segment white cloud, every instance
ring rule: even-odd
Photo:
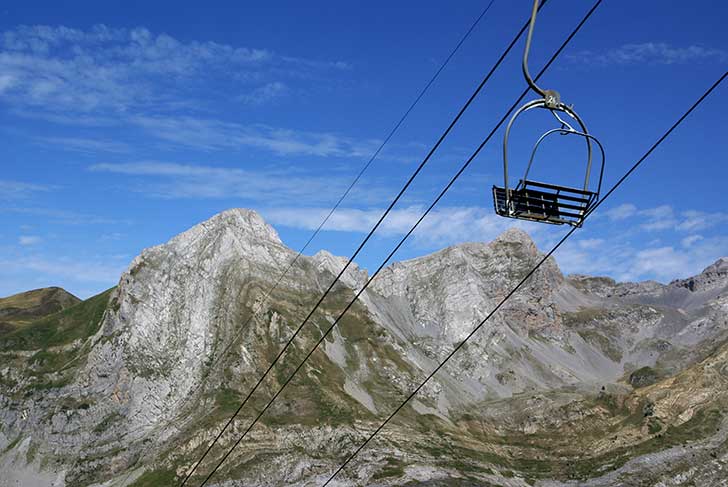
[[[690,247],[697,242],[703,239],[704,238],[700,235],[691,235],[687,237],[686,237],[681,240],[681,245],[684,247]]]
[[[135,116],[130,121],[158,138],[180,145],[206,150],[240,149],[244,147],[252,147],[267,150],[282,155],[306,155],[324,157],[366,157],[371,155],[379,143],[377,140],[359,141],[325,132],[311,132],[277,128],[259,124],[255,125],[244,125],[216,120],[190,117],[167,117]]]
[[[322,176],[312,176],[289,169],[245,170],[247,169],[147,161],[134,163],[116,164],[103,163],[90,166],[89,170],[143,177],[135,190],[154,197],[167,198],[233,198],[240,199],[253,206],[297,204],[332,204],[348,185],[349,179],[330,175]],[[385,191],[377,188],[370,188],[364,193],[354,191],[350,195],[350,200],[358,201],[367,200],[382,200],[385,196]]]
[[[143,107],[167,110],[171,106],[194,103],[193,94],[202,82],[221,82],[234,79],[237,84],[250,80],[259,80],[275,76],[299,76],[311,72],[348,69],[347,63],[310,60],[279,55],[266,49],[233,46],[207,41],[182,42],[166,34],[155,34],[144,28],[126,29],[98,25],[88,30],[71,29],[61,26],[22,26],[0,33],[0,98],[15,106],[34,107],[45,112],[62,112],[87,113],[103,109],[121,114]],[[271,81],[270,89],[276,89],[277,85]]]
[[[682,240],[683,248],[677,248],[657,241],[644,243],[641,238],[651,234],[644,226],[644,218],[668,217],[674,213],[670,206],[661,206],[640,211],[633,207],[636,220],[625,225],[625,220],[620,220],[621,233],[611,232],[608,226],[590,225],[588,232],[608,231],[607,237],[584,235],[582,230],[565,244],[556,254],[556,259],[564,272],[597,275],[608,275],[623,281],[655,279],[665,282],[678,278],[693,276],[727,252],[728,237],[720,236],[707,237],[692,236]],[[412,239],[417,246],[429,250],[466,241],[490,241],[512,225],[528,232],[543,251],[547,251],[566,230],[540,224],[506,219],[494,215],[488,207],[444,207],[432,211],[413,234]],[[315,230],[330,210],[326,208],[269,208],[261,212],[271,224],[308,230]],[[341,208],[335,212],[325,226],[324,230],[345,232],[364,233],[371,229],[384,210]],[[424,211],[424,207],[413,206],[406,208],[393,210],[376,233],[382,237],[398,237],[406,233]],[[674,225],[671,231],[680,232]]]
[[[249,93],[239,96],[238,99],[242,102],[251,105],[262,105],[288,94],[290,89],[282,82],[270,82],[253,90]]]
[[[54,208],[22,207],[13,206],[11,207],[0,207],[0,213],[9,213],[34,216],[34,222],[37,217],[46,219],[55,223],[70,225],[128,225],[132,223],[129,219],[117,219],[105,217],[84,213]]]
[[[637,210],[636,206],[632,204],[626,203],[610,209],[603,212],[603,214],[611,220],[622,220],[630,217],[636,214]]]
[[[625,44],[619,47],[602,52],[583,50],[566,57],[570,60],[579,63],[607,66],[611,65],[654,64],[666,65],[705,62],[712,62],[725,63],[728,59],[728,52],[718,49],[695,45],[691,45],[684,47],[677,47],[661,42],[647,42],[634,44]]]
[[[38,137],[37,140],[52,146],[60,146],[68,149],[74,151],[86,153],[98,153],[102,152],[115,153],[125,153],[130,152],[131,148],[128,144],[116,141],[100,139],[79,138],[71,137]]]
[[[604,239],[598,238],[588,238],[586,239],[581,239],[576,241],[577,245],[581,248],[586,249],[595,249],[603,246],[605,242]]]
[[[40,274],[46,282],[59,282],[62,278],[78,282],[104,283],[108,285],[117,282],[121,274],[125,270],[125,266],[117,264],[110,264],[103,260],[82,261],[65,258],[55,258],[51,260],[38,256],[8,260],[0,260],[0,264],[5,271],[30,271]]]
[[[359,141],[337,134],[258,125],[225,122],[209,115],[220,105],[229,105],[230,98],[226,93],[244,92],[237,100],[248,105],[261,105],[284,97],[290,90],[287,82],[295,81],[297,91],[306,91],[313,75],[318,86],[335,71],[350,70],[348,63],[313,60],[281,55],[267,50],[196,41],[182,42],[165,34],[155,34],[144,28],[116,29],[100,25],[87,30],[45,26],[22,26],[0,34],[0,103],[4,102],[12,114],[60,124],[90,127],[122,126],[183,147],[204,150],[222,150],[255,148],[281,155],[305,155],[323,157],[369,157],[378,145],[378,141],[366,140]],[[45,137],[38,140],[72,150],[89,153],[99,152],[126,153],[132,149],[128,143],[79,137]]]
[[[14,199],[26,197],[33,193],[49,191],[51,188],[50,186],[9,180],[0,180],[0,200],[6,199]]]
[[[42,238],[38,236],[22,235],[18,238],[18,243],[23,246],[30,246],[35,245],[41,242]]]
[[[542,229],[539,224],[506,219],[496,216],[489,208],[475,207],[445,207],[432,211],[422,222],[414,233],[413,238],[418,245],[430,248],[443,246],[465,241],[490,241],[510,227],[518,227],[526,230],[533,236],[538,236]],[[265,218],[273,224],[308,230],[316,230],[330,210],[325,208],[272,208],[262,211]],[[364,233],[370,231],[383,212],[383,209],[366,209],[340,208],[333,214],[323,229],[333,231]],[[384,236],[400,236],[405,234],[419,218],[426,208],[419,206],[412,206],[407,208],[391,211],[378,230],[378,234]]]
[[[556,259],[564,272],[594,275],[606,275],[614,277],[619,281],[634,281],[650,279],[666,282],[679,278],[685,278],[697,274],[725,254],[728,247],[728,237],[718,236],[716,237],[691,239],[690,245],[679,248],[670,245],[654,246],[619,240],[608,241],[608,244],[596,251],[580,248],[576,242],[569,242],[556,254]]]
[[[637,211],[633,214],[642,219],[641,227],[646,230],[651,231],[664,231],[669,230],[685,232],[694,232],[703,230],[723,224],[728,222],[728,213],[722,212],[709,213],[700,211],[692,210],[677,213],[670,205],[662,205],[657,207]]]
[[[720,212],[709,213],[700,211],[689,210],[681,213],[682,221],[677,226],[678,230],[690,232],[704,230],[711,227],[724,224],[728,221],[728,213]]]

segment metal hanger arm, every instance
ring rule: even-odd
[[[527,35],[522,64],[522,68],[524,76],[528,84],[536,93],[545,98],[546,98],[546,91],[537,86],[530,74],[528,67],[528,58],[535,25],[536,17],[538,10],[539,0],[534,0],[532,10],[529,27]]]

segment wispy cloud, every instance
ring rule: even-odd
[[[154,197],[165,198],[232,198],[239,199],[252,206],[262,206],[268,204],[278,204],[282,205],[294,203],[317,204],[330,204],[343,192],[349,182],[347,178],[329,175],[309,175],[289,169],[261,169],[251,170],[236,168],[151,161],[115,164],[105,163],[89,166],[90,171],[112,173],[140,177],[137,185],[134,190]],[[351,194],[351,200],[356,201],[382,200],[387,195],[382,189],[370,188],[363,194],[356,191]]]
[[[94,154],[99,153],[126,153],[130,152],[131,148],[127,143],[110,140],[86,138],[68,137],[37,137],[36,140],[48,145],[56,147],[62,147],[75,152],[90,153]]]
[[[10,180],[0,180],[0,200],[7,200],[27,197],[33,193],[49,191],[51,188],[50,186]]]
[[[636,214],[637,210],[636,206],[632,204],[627,203],[609,209],[601,213],[611,220],[616,221],[625,219],[630,217]]]
[[[605,244],[593,249],[582,241],[569,242],[556,257],[566,272],[610,275],[620,280],[656,279],[665,282],[678,278],[688,277],[696,274],[720,257],[728,254],[728,238],[720,230],[728,220],[728,213],[715,212],[711,213],[692,210],[677,211],[670,204],[641,209],[632,204],[624,204],[605,211],[606,220],[595,219],[594,223],[618,225],[619,231],[615,233],[611,227],[597,227],[596,231],[607,231],[610,237]],[[712,235],[696,233],[713,228]]]
[[[18,243],[22,246],[30,246],[35,245],[41,242],[42,242],[42,238],[38,236],[22,235],[18,238]]]
[[[46,282],[56,282],[62,279],[69,279],[75,282],[85,282],[110,284],[118,281],[119,277],[126,267],[116,262],[108,262],[104,260],[97,260],[85,261],[66,258],[59,258],[51,260],[41,256],[27,257],[15,258],[11,260],[0,260],[0,264],[6,273],[9,270],[14,272],[23,271],[32,271],[43,276]]]
[[[141,107],[163,109],[189,103],[201,81],[233,79],[238,83],[315,70],[340,70],[349,68],[348,63],[303,59],[279,55],[267,49],[234,46],[207,41],[182,42],[166,34],[155,34],[144,28],[125,29],[98,25],[86,31],[59,26],[23,26],[3,32],[0,36],[0,97],[9,104],[50,112],[92,113],[98,110],[126,113]]]
[[[716,62],[723,63],[728,62],[728,52],[719,49],[696,45],[691,45],[684,47],[678,47],[662,42],[646,42],[642,43],[625,44],[619,47],[600,52],[589,50],[583,50],[567,56],[570,61],[579,63],[605,66],[612,65],[650,64],[660,65],[683,64],[705,62]]]
[[[557,252],[556,259],[564,272],[597,275],[609,275],[623,281],[657,279],[664,282],[696,274],[720,257],[726,254],[728,247],[728,237],[719,235],[707,237],[696,235],[680,238],[681,229],[673,225],[670,230],[676,233],[678,245],[667,245],[658,241],[645,243],[644,238],[652,234],[652,230],[643,227],[644,219],[635,220],[619,219],[619,225],[622,231],[618,233],[610,232],[608,220],[596,220],[588,227],[598,235],[606,230],[610,237],[590,236],[569,240],[565,246]],[[508,220],[495,216],[489,208],[475,207],[443,207],[432,212],[417,229],[412,238],[417,247],[432,250],[465,241],[489,241],[513,226],[523,229],[545,250],[554,244],[554,237],[562,234],[552,228],[535,223]],[[261,211],[265,218],[276,225],[309,230],[315,230],[328,213],[328,209],[302,208],[272,208]],[[382,209],[365,210],[342,208],[334,213],[323,229],[330,231],[365,233],[371,229],[382,213]],[[393,211],[377,232],[384,237],[401,236],[410,229],[425,208],[413,206]],[[642,218],[652,216],[659,217],[668,213],[666,205],[644,211]],[[635,208],[635,216],[641,211]]]
[[[0,208],[0,213],[6,213],[26,215],[44,219],[54,223],[66,225],[129,225],[133,222],[128,219],[118,219],[85,213],[54,208],[28,207],[6,206]]]
[[[611,221],[616,222],[632,219],[637,222],[641,229],[656,232],[668,230],[687,232],[694,232],[728,223],[728,212],[706,212],[694,210],[676,211],[671,205],[662,205],[655,207],[641,209],[629,202],[606,210],[601,214]]]
[[[205,150],[239,149],[247,147],[263,149],[282,155],[306,155],[324,157],[365,157],[372,154],[379,140],[359,141],[331,133],[313,132],[277,128],[259,124],[253,125],[244,125],[216,120],[190,117],[167,117],[135,116],[131,121],[152,135],[175,144]]]
[[[689,248],[693,246],[696,242],[698,242],[704,238],[702,235],[696,235],[698,234],[694,235],[691,235],[682,239],[681,240],[681,245],[684,247]]]
[[[332,73],[351,70],[347,62],[290,57],[270,50],[198,41],[183,42],[165,34],[155,34],[144,28],[126,29],[98,25],[88,30],[46,26],[23,26],[0,33],[0,103],[4,103],[12,114],[59,124],[81,126],[90,128],[113,126],[131,130],[137,136],[139,130],[170,145],[207,151],[255,148],[281,155],[298,155],[324,157],[367,157],[375,150],[378,141],[353,139],[326,131],[317,132],[285,127],[229,122],[210,115],[221,107],[228,108],[231,92],[238,93],[237,101],[249,106],[257,106],[286,98],[294,81],[297,92],[307,90],[310,74],[330,79]],[[54,136],[35,139],[69,150],[86,153],[129,153],[132,149],[128,143],[100,138]],[[316,86],[326,82],[316,77]]]
[[[259,106],[268,103],[289,93],[289,89],[287,85],[281,82],[273,82],[267,83],[243,95],[240,95],[237,99],[246,104]]]
[[[439,247],[465,241],[483,241],[492,239],[510,227],[519,227],[536,236],[542,231],[538,224],[504,219],[493,214],[489,208],[475,207],[445,207],[431,212],[419,226],[413,235],[415,242],[422,247]],[[274,224],[308,230],[316,229],[330,210],[322,208],[272,208],[261,211],[266,219]],[[370,209],[364,210],[349,208],[342,208],[333,213],[323,230],[334,231],[364,233],[369,231],[380,217],[384,209]],[[379,236],[397,236],[405,234],[418,219],[426,208],[418,206],[413,206],[392,211],[380,227]]]
[[[728,237],[716,236],[708,238],[685,238],[682,247],[669,245],[647,245],[620,240],[611,241],[596,251],[582,248],[575,242],[570,242],[556,254],[556,258],[563,271],[573,273],[596,275],[610,275],[621,281],[633,281],[651,279],[667,282],[677,278],[685,278],[696,274],[722,256],[726,255],[728,247]]]

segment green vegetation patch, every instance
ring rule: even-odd
[[[226,416],[236,412],[243,400],[242,396],[238,391],[228,388],[220,388],[215,395],[215,400],[217,408],[217,412]]]
[[[646,366],[632,372],[629,377],[629,382],[633,387],[638,388],[647,386],[653,384],[658,381],[659,375],[656,370],[648,366]]]
[[[109,298],[114,288],[112,288],[87,300],[53,314],[37,320],[19,329],[0,337],[0,350],[37,350],[70,343],[77,339],[89,337],[98,330],[101,320],[109,302]]]
[[[174,471],[166,469],[149,470],[141,475],[134,483],[130,484],[130,487],[156,487],[176,485],[177,477]]]
[[[399,478],[405,474],[405,466],[403,462],[395,458],[388,458],[386,463],[382,469],[375,474],[372,478],[372,480],[378,480],[390,478]]]
[[[43,380],[43,379],[30,383],[25,389],[25,397],[31,397],[36,392],[44,392],[53,389],[59,389],[64,387],[71,383],[73,378],[70,374],[58,378]]]
[[[7,334],[24,327],[35,320],[39,319],[78,303],[79,299],[62,289],[54,287],[31,290],[4,298],[0,298],[0,335]]]
[[[29,358],[29,363],[32,367],[32,375],[38,375],[61,371],[76,358],[78,354],[78,350],[71,350],[59,352],[50,352],[46,350],[41,350]]]

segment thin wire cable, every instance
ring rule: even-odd
[[[304,320],[278,354],[268,368],[245,398],[242,403],[190,471],[180,485],[180,487],[184,486],[188,480],[213,447],[261,384],[279,360],[326,297],[346,271],[359,253],[381,224],[386,217],[430,159],[486,84],[525,31],[528,26],[528,22],[526,22],[490,70],[486,75],[455,117],[402,188],[358,247]],[[542,0],[539,8],[543,7],[548,0]]]
[[[426,384],[480,329],[520,288],[541,266],[579,227],[572,227],[560,240],[521,280],[499,303],[445,358],[426,378],[365,441],[362,445],[357,448],[326,482],[323,487],[329,484],[351,461],[394,417]],[[585,220],[643,163],[652,153],[710,94],[728,75],[727,71],[668,129],[648,150],[587,213],[584,218]]]
[[[267,369],[244,399],[242,403],[203,454],[201,458],[194,466],[179,486],[184,486],[201,462],[207,455],[252,396],[274,367],[305,325],[349,267],[359,253],[414,180],[457,123],[461,117],[508,54],[527,27],[527,22],[521,29],[461,109],[418,167],[405,184],[358,247],[321,297],[281,350]],[[546,4],[547,0],[542,0],[541,7]]]
[[[321,337],[279,389],[235,443],[227,452],[200,486],[204,486],[225,461],[233,451],[272,404],[302,367],[313,353],[323,342],[329,334],[368,286],[394,255],[429,213],[447,192],[506,120],[509,115],[528,93],[528,87],[509,109],[476,150],[468,159],[448,184],[382,263],[357,293],[338,317]],[[565,48],[601,3],[603,0],[598,0],[538,74],[536,80],[540,78]]]
[[[328,213],[277,279],[272,286],[264,295],[263,299],[259,301],[257,307],[240,328],[210,367],[215,367],[227,353],[246,328],[252,319],[257,316],[265,303],[291,269],[323,228],[351,191],[401,126],[429,89],[472,33],[494,4],[496,0],[491,0],[460,39],[434,74],[420,91],[417,96],[356,176]],[[205,383],[202,382],[178,403],[182,407]],[[125,433],[125,437],[144,428],[140,428]],[[168,427],[173,420],[169,420],[164,428]],[[143,458],[143,454],[139,458]]]

